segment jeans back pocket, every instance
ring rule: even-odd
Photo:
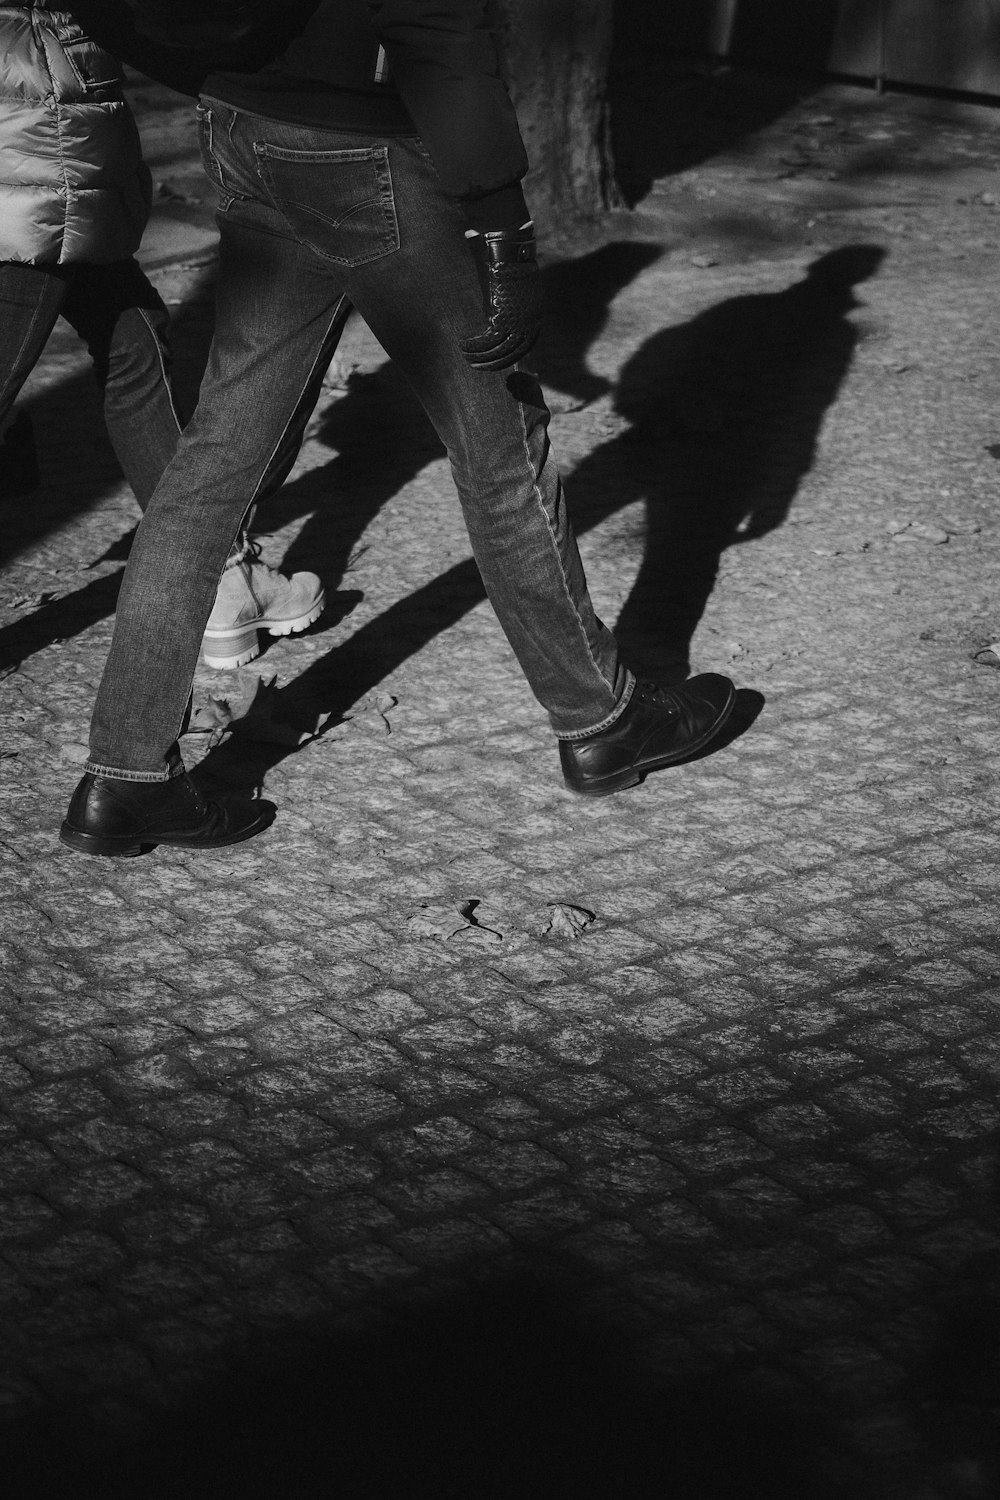
[[[348,266],[358,266],[399,249],[399,236],[387,147],[379,145],[337,150],[303,150],[258,141],[255,145],[259,174],[275,208],[282,214],[296,239],[321,257]]]

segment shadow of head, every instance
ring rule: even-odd
[[[806,268],[806,284],[833,293],[847,293],[855,286],[871,278],[878,272],[887,253],[884,248],[873,244],[857,244],[840,247],[819,257]]]

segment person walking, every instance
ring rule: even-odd
[[[184,421],[170,377],[169,317],[166,308],[135,258],[148,217],[152,190],[135,122],[123,93],[120,63],[85,31],[69,4],[27,0],[0,4],[0,352],[0,430],[61,314],[86,343],[102,396],[105,423],[116,457],[141,509],[145,508],[176,448]],[[236,666],[258,655],[257,630],[280,634],[303,629],[322,613],[325,592],[315,573],[284,575],[260,562],[258,547],[242,528],[222,564],[205,637],[205,661],[214,667]]]
[[[217,569],[255,496],[291,466],[339,330],[341,306],[348,298],[386,351],[407,375],[447,450],[474,554],[493,608],[558,740],[564,782],[586,796],[612,793],[707,746],[731,713],[736,692],[728,678],[708,672],[672,689],[636,680],[592,604],[548,436],[548,414],[538,380],[522,362],[537,336],[541,311],[534,235],[522,188],[527,162],[515,114],[500,73],[485,0],[323,0],[279,56],[254,72],[219,72],[206,79],[199,109],[204,161],[218,192],[220,267],[215,333],[198,408],[146,511],[126,570],[110,652],[95,704],[88,761],[60,831],[69,848],[97,855],[132,855],[157,842],[209,849],[252,836],[270,820],[269,808],[246,798],[206,798],[188,777],[177,745]]]

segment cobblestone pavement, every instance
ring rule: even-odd
[[[363,327],[350,328],[292,479],[261,520],[265,558],[322,572],[332,604],[308,636],[276,642],[240,673],[199,672],[188,758],[206,780],[263,785],[280,810],[269,832],[229,851],[90,861],[59,847],[55,833],[77,775],[136,509],[101,438],[81,350],[60,331],[21,403],[34,425],[41,487],[8,448],[0,625],[3,879],[0,1285],[9,1495],[644,1496],[990,1500],[999,1485],[997,830],[999,359],[996,341],[998,206],[994,112],[831,87],[799,98],[723,76],[673,84],[691,137],[649,144],[638,213],[610,221],[604,240],[548,266],[554,324],[540,359],[593,592],[640,664],[730,671],[742,690],[737,730],[711,753],[594,806],[563,790],[549,733],[481,596],[440,447]],[[193,160],[151,113],[146,122],[161,197],[146,255],[176,314],[184,378],[194,378],[210,320],[211,246]]]

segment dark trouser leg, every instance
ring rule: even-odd
[[[183,422],[177,408],[170,380],[169,316],[160,298],[135,260],[102,266],[84,265],[75,268],[61,312],[86,342],[102,392],[106,427],[119,464],[141,507],[145,508],[162,474],[174,454]]]
[[[6,419],[22,387],[44,349],[67,293],[67,276],[57,267],[43,267],[7,262],[0,264],[0,425]]]

